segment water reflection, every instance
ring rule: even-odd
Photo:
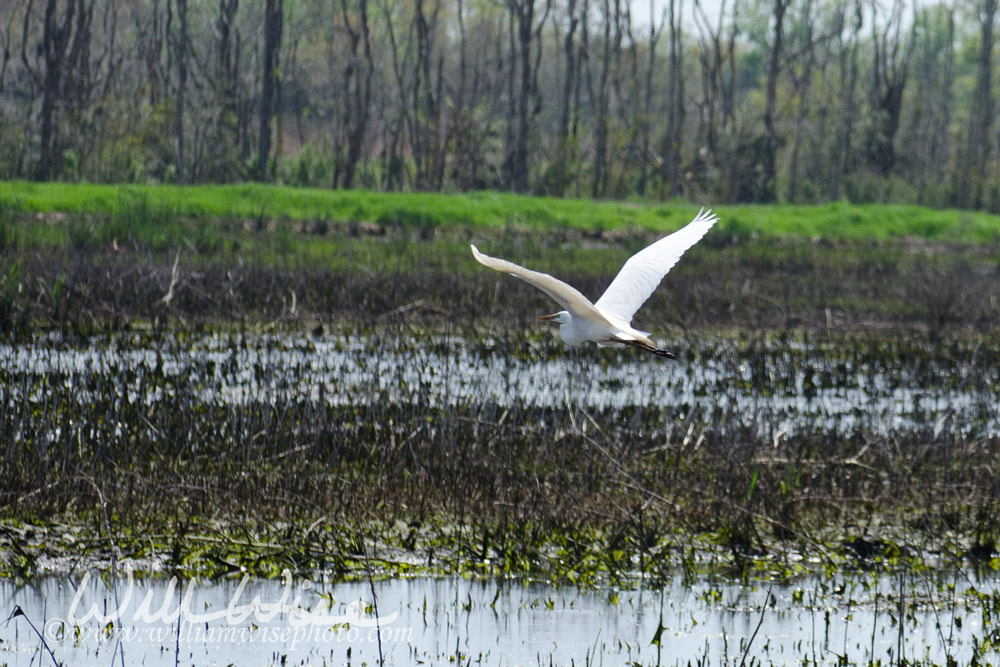
[[[764,664],[833,664],[843,656],[852,664],[881,659],[889,664],[901,657],[943,664],[950,657],[966,665],[987,633],[982,616],[970,603],[976,589],[996,589],[997,578],[974,583],[958,572],[895,577],[860,573],[810,577],[791,583],[750,585],[704,580],[690,587],[677,582],[661,590],[576,589],[536,583],[466,579],[462,577],[394,579],[374,583],[375,599],[368,582],[334,584],[318,580],[225,580],[214,583],[173,582],[167,579],[41,578],[24,585],[0,581],[0,606],[7,611],[19,606],[43,632],[57,659],[66,664],[140,664],[149,666],[183,664],[377,664],[380,649],[388,664],[443,663],[500,665],[549,664],[685,664],[707,659],[707,664],[737,664],[744,651]],[[0,662],[14,667],[44,663],[48,660],[24,619],[14,619],[0,630]]]

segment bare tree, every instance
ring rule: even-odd
[[[640,81],[638,59],[638,49],[632,27],[632,15],[629,1],[616,2],[615,30],[618,55],[616,66],[612,69],[611,86],[611,119],[608,152],[608,185],[605,189],[605,194],[617,198],[626,196],[631,190],[631,179],[633,175],[633,166],[641,160],[639,128],[641,124]]]
[[[441,93],[442,79],[440,69],[433,66],[433,55],[436,47],[435,40],[440,2],[436,0],[429,13],[425,12],[423,0],[416,0],[414,14],[417,54],[413,69],[412,108],[413,131],[412,136],[416,169],[416,181],[419,187],[426,189],[434,188],[434,174],[438,171],[437,162],[442,159],[440,143]]]
[[[517,77],[516,93],[511,97],[515,108],[516,126],[514,137],[514,147],[510,157],[510,176],[512,188],[519,193],[528,191],[529,175],[528,150],[531,114],[537,94],[537,78],[535,65],[540,54],[533,54],[533,50],[541,49],[541,40],[537,39],[539,31],[544,27],[551,4],[551,0],[546,0],[541,16],[536,24],[536,0],[506,0],[512,23],[512,39],[517,39],[514,46]],[[512,86],[515,79],[512,72],[511,80]]]
[[[175,136],[175,157],[178,183],[184,184],[186,179],[185,164],[185,132],[184,128],[185,100],[188,72],[188,33],[187,0],[175,0],[179,24],[175,47],[177,66],[177,84],[175,98],[174,132]]]
[[[454,143],[455,162],[459,163],[463,145],[467,143],[470,122],[468,110],[469,98],[468,92],[470,73],[468,53],[469,46],[464,13],[465,9],[463,0],[456,0],[457,9],[456,16],[459,32],[459,58],[458,79],[453,98],[453,104],[450,131],[450,141],[454,139]],[[444,168],[444,160],[442,160],[442,173]],[[459,173],[458,167],[454,169]]]
[[[557,125],[556,156],[553,185],[553,194],[562,197],[565,193],[568,177],[568,162],[570,155],[570,136],[571,112],[574,108],[572,101],[577,84],[579,55],[575,41],[576,34],[580,21],[578,13],[578,0],[566,0],[566,33],[563,39],[563,57],[565,65]]]
[[[581,20],[577,65],[577,75],[573,95],[573,110],[570,131],[571,145],[578,151],[582,153],[578,147],[580,142],[581,125],[586,122],[584,118],[585,94],[588,106],[592,106],[594,96],[593,87],[591,32],[590,18],[591,14],[591,0],[583,0],[580,16]],[[583,184],[577,178],[575,190],[578,195],[582,194]]]
[[[777,152],[781,143],[777,128],[777,89],[778,79],[782,66],[785,15],[792,0],[774,0],[773,9],[773,35],[768,54],[765,99],[764,125],[766,134],[761,157],[762,161],[763,179],[760,196],[762,202],[774,202],[777,197]]]
[[[969,116],[966,151],[963,157],[957,192],[959,206],[982,206],[982,194],[983,177],[991,150],[990,142],[994,111],[992,91],[994,35],[997,13],[997,0],[975,0],[973,8],[980,32],[980,46],[976,72],[976,85]]]
[[[667,188],[665,194],[661,189],[661,199],[666,195],[672,197],[677,196],[680,192],[681,141],[685,116],[683,56],[683,35],[681,21],[683,10],[683,0],[670,0],[667,19],[669,28],[669,55],[666,114],[667,118],[667,127],[661,151],[662,186]],[[717,34],[714,46],[716,50],[715,55],[721,57]],[[696,1],[696,12],[704,19],[703,10]],[[719,11],[725,7],[724,0]]]
[[[239,110],[238,80],[240,35],[236,22],[239,0],[219,0],[218,16],[216,20],[216,31],[217,35],[214,82],[216,87],[216,96],[219,106],[218,114],[222,128],[227,137],[220,137],[220,141],[238,145],[244,124]]]
[[[736,20],[732,17],[727,26],[724,22],[727,15],[735,17],[739,10],[738,2],[729,7],[726,0],[722,0],[716,24],[711,24],[701,3],[696,0],[694,6],[694,17],[700,35],[698,56],[701,76],[700,94],[698,98],[698,128],[696,132],[698,151],[693,160],[692,173],[704,187],[710,170],[726,173],[725,184],[715,186],[723,198],[731,197],[733,180],[728,174],[732,166],[728,156],[733,151],[732,141],[735,134],[736,82],[736,39],[739,34]],[[671,197],[679,192],[679,181],[670,179],[668,169],[663,183],[671,182]],[[682,86],[680,52],[675,57],[677,64],[676,76]],[[665,170],[670,164],[666,145],[664,150]],[[679,25],[671,37],[680,40]],[[683,92],[670,95],[671,100],[679,94],[683,101]],[[673,135],[668,130],[668,136],[681,136],[678,129]],[[682,49],[679,40],[675,48]]]
[[[164,70],[162,55],[166,35],[165,24],[165,18],[161,13],[161,5],[160,0],[152,0],[149,7],[148,14],[144,15],[137,12],[135,18],[135,26],[137,55],[141,63],[145,80],[142,86],[146,93],[149,104],[155,105],[166,95],[165,89],[169,75]],[[167,0],[167,13],[169,13],[169,0]]]
[[[949,130],[952,116],[955,48],[955,9],[944,4],[920,9],[916,18],[921,37],[914,58],[914,83],[923,93],[913,99],[906,136],[902,137],[901,144],[909,147],[910,160],[917,177],[917,203],[927,203],[928,186],[931,182],[946,183],[945,173],[950,157],[950,143]]]
[[[413,30],[408,30],[406,42],[401,44],[398,39],[393,18],[394,6],[388,2],[380,2],[389,45],[389,53],[395,87],[396,104],[393,117],[387,121],[388,142],[383,152],[383,187],[388,190],[392,190],[403,187],[405,179],[404,161],[400,154],[411,124],[410,115],[410,80],[408,76],[412,71],[408,61],[413,49],[411,45]]]
[[[600,60],[600,68],[599,81],[596,91],[591,87],[589,96],[595,108],[594,126],[595,144],[592,172],[591,197],[598,197],[603,194],[604,174],[606,155],[608,112],[608,83],[609,71],[612,65],[612,14],[609,0],[601,0],[601,4],[603,20],[602,49]],[[592,82],[592,78],[588,77],[588,83]]]
[[[119,49],[119,42],[120,32],[118,26],[118,20],[121,0],[105,0],[101,17],[101,30],[106,39],[97,41],[102,47],[97,62],[100,66],[102,62],[104,71],[100,94],[102,98],[111,96],[118,86],[123,60],[123,55]]]
[[[860,33],[863,26],[863,15],[862,0],[851,0],[850,4],[838,4],[839,11],[833,32],[837,37],[839,56],[841,117],[835,141],[833,142],[830,160],[832,164],[828,199],[835,200],[840,199],[842,183],[848,172],[854,136],[854,129],[858,113],[856,98],[859,75],[859,65]],[[850,31],[846,35],[842,26],[850,22]]]
[[[805,0],[797,17],[797,29],[793,31],[793,37],[797,42],[794,55],[790,58],[789,70],[797,106],[790,156],[787,196],[788,200],[793,202],[798,200],[801,174],[800,159],[803,139],[810,116],[811,106],[810,90],[816,66],[815,12],[812,0]]]
[[[79,112],[87,106],[90,97],[95,88],[95,73],[91,66],[91,49],[94,8],[94,0],[78,0],[75,15],[75,24],[66,58],[66,69],[63,79],[62,101],[66,108]]]
[[[348,37],[350,48],[347,64],[344,71],[345,92],[347,97],[347,155],[343,167],[342,174],[335,174],[335,187],[337,183],[337,177],[341,175],[340,184],[345,188],[353,188],[357,166],[361,156],[370,116],[371,84],[374,67],[372,58],[367,0],[358,0],[357,15],[357,26],[352,21],[346,0],[341,0],[342,23]]]
[[[12,10],[9,14],[6,25],[2,26],[2,32],[0,32],[0,39],[2,39],[2,53],[0,53],[0,94],[3,93],[9,63],[11,59],[11,49],[13,25],[16,14]]]
[[[257,164],[257,175],[260,180],[268,180],[268,164],[271,145],[271,122],[277,109],[277,100],[279,93],[278,64],[283,27],[283,0],[266,0],[264,14],[264,43],[262,56],[263,64],[262,84],[260,104]]]
[[[915,33],[905,43],[902,35],[904,0],[894,0],[884,26],[874,20],[872,31],[873,59],[871,68],[870,107],[867,148],[869,162],[881,176],[885,176],[891,173],[896,161],[895,136],[899,128],[904,94],[915,41]]]
[[[596,110],[594,120],[595,146],[592,172],[591,197],[600,197],[607,194],[608,141],[613,78],[617,76],[622,52],[623,25],[625,18],[620,0],[602,0],[603,31],[601,41],[601,65],[596,92],[591,86],[590,91],[591,101]]]
[[[509,148],[512,143],[514,114],[505,91],[512,85],[510,59],[503,41],[510,36],[503,26],[509,24],[510,14],[472,12],[468,21],[465,2],[459,1],[459,78],[457,88],[451,88],[451,98],[444,103],[451,112],[441,146],[449,151],[450,173],[457,186],[463,190],[486,187],[499,187],[509,182]],[[496,142],[498,127],[505,124],[510,132],[507,143]]]
[[[993,206],[998,163],[995,102],[997,0],[918,6],[910,0],[722,0],[718,15],[702,0],[651,3],[657,13],[645,27],[633,23],[628,0],[507,0],[483,3],[453,0],[329,0],[292,7],[279,0],[251,3],[229,0],[20,0],[0,5],[0,174],[14,178],[230,180],[244,175],[314,184],[319,176],[332,187],[374,186],[389,189],[503,188],[567,196],[696,195],[724,201],[813,200],[882,196],[890,179],[905,176],[917,200],[932,205]],[[283,151],[281,122],[292,113],[302,154]]]
[[[42,39],[39,49],[42,59],[43,72],[37,72],[28,58],[26,48],[33,1],[29,0],[23,23],[21,57],[25,67],[41,91],[41,104],[39,138],[39,158],[34,175],[36,180],[44,181],[51,178],[58,149],[57,122],[57,108],[64,92],[64,72],[75,26],[74,20],[78,11],[83,11],[83,0],[68,0],[61,8],[59,0],[47,0],[44,12]]]
[[[652,161],[654,151],[651,143],[652,105],[654,88],[653,81],[658,46],[667,18],[666,9],[658,25],[655,14],[655,0],[650,0],[650,22],[647,58],[641,114],[639,122],[640,148],[640,174],[637,188],[640,196],[645,196],[647,188],[649,166]],[[672,13],[675,0],[671,0],[670,9]],[[671,68],[671,76],[674,74]]]

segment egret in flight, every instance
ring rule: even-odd
[[[661,357],[675,358],[671,352],[657,348],[650,338],[651,334],[632,328],[631,321],[634,314],[653,292],[666,274],[677,262],[684,253],[704,236],[718,219],[714,213],[702,209],[692,222],[681,229],[655,242],[629,258],[601,297],[594,304],[574,287],[550,275],[527,269],[511,262],[483,254],[472,244],[471,249],[476,260],[487,267],[510,274],[536,287],[557,302],[565,310],[538,318],[559,323],[560,338],[573,347],[589,340],[600,345],[619,343],[639,348]]]

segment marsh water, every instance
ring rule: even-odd
[[[153,375],[175,379],[207,402],[218,404],[303,400],[335,405],[395,405],[420,409],[453,405],[494,410],[570,407],[608,413],[652,407],[678,414],[696,413],[702,422],[736,421],[769,440],[819,431],[843,435],[863,431],[881,436],[902,430],[929,432],[934,438],[950,428],[985,438],[1000,434],[1000,347],[996,341],[953,344],[946,348],[904,338],[859,342],[807,343],[790,341],[703,339],[677,342],[680,359],[666,362],[630,351],[585,349],[565,353],[560,344],[542,340],[512,345],[504,340],[471,340],[456,336],[340,335],[218,333],[151,340],[137,334],[94,339],[81,346],[48,342],[0,348],[0,365],[23,382],[8,382],[9,400],[43,401],[53,382],[75,388],[82,403],[89,399],[87,378],[102,375],[117,377],[124,399],[155,404],[164,397],[162,385],[143,396],[139,395]]]
[[[54,337],[0,348],[0,405],[25,412],[21,421],[11,421],[14,439],[29,427],[40,451],[75,448],[97,437],[132,445],[120,434],[148,429],[151,441],[160,436],[146,416],[163,410],[222,411],[247,404],[349,406],[348,419],[381,427],[395,420],[409,432],[429,427],[428,411],[455,408],[456,420],[522,424],[546,419],[550,407],[633,441],[652,441],[666,433],[665,422],[740,429],[767,443],[822,433],[837,439],[860,433],[890,441],[900,432],[919,433],[928,442],[996,438],[1000,432],[1000,344],[991,339],[941,345],[903,338],[813,341],[760,338],[678,340],[678,360],[666,362],[628,350],[566,350],[555,341],[419,336],[402,333],[138,333],[70,341]],[[192,581],[98,573],[0,580],[0,612],[24,611],[0,628],[0,665],[39,665],[52,661],[28,622],[35,624],[59,662],[70,665],[353,664],[411,664],[739,664],[744,653],[765,665],[891,663],[903,658],[924,664],[968,663],[973,657],[997,657],[1000,579],[995,568],[977,576],[958,567],[931,565],[929,569],[850,568],[777,582],[721,580],[707,575],[645,587],[641,577],[625,587],[557,585],[529,580],[423,576],[346,583],[315,578]]]
[[[51,660],[27,620],[39,630],[57,660],[64,664],[223,665],[311,665],[378,664],[380,652],[387,664],[581,665],[590,664],[738,664],[745,652],[760,664],[848,664],[881,660],[888,665],[903,657],[919,664],[966,664],[991,630],[987,619],[964,602],[997,586],[998,578],[974,579],[966,573],[950,572],[902,576],[856,572],[829,576],[808,576],[792,582],[743,584],[708,579],[693,584],[676,581],[661,589],[578,588],[519,581],[419,577],[345,583],[286,577],[277,580],[231,579],[209,583],[195,580],[79,575],[67,578],[44,577],[25,585],[0,581],[0,609],[25,611],[0,630],[0,663],[14,667],[45,664]]]

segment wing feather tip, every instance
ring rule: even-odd
[[[707,222],[711,221],[713,224],[719,220],[719,215],[710,208],[706,210],[703,206],[693,221],[694,222]]]
[[[473,244],[470,243],[470,246],[473,256],[476,260],[476,261],[485,266],[488,266],[485,260],[488,256],[487,256],[480,252],[478,248]]]

